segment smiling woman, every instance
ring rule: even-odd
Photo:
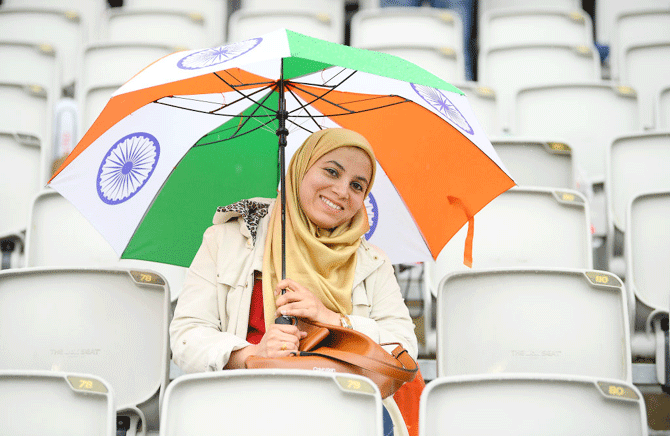
[[[405,305],[389,259],[382,251],[366,242],[364,235],[370,228],[364,202],[375,181],[376,159],[368,141],[361,135],[350,130],[336,128],[321,130],[311,135],[295,153],[287,169],[286,182],[285,239],[281,231],[282,213],[276,200],[260,198],[249,199],[219,209],[214,218],[214,225],[205,232],[203,242],[190,267],[169,329],[174,362],[185,372],[196,372],[243,368],[248,356],[283,357],[297,351],[300,339],[307,335],[294,325],[276,324],[274,319],[283,315],[355,329],[379,343],[399,343],[416,359],[417,342],[412,321]],[[391,396],[383,401],[397,424],[404,428],[402,417]],[[282,240],[286,250],[286,278],[281,277]]]

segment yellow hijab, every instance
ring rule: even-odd
[[[330,230],[320,229],[307,218],[299,202],[299,188],[305,174],[323,155],[339,147],[350,146],[356,147],[367,153],[372,163],[372,176],[365,195],[369,194],[375,176],[376,160],[370,144],[362,135],[350,130],[339,128],[319,130],[310,135],[292,157],[286,173],[286,240],[286,276],[305,286],[319,298],[327,308],[341,314],[350,314],[352,310],[351,298],[356,261],[356,252],[361,242],[361,237],[370,229],[366,210],[363,206],[350,221]],[[274,290],[281,277],[281,217],[280,194],[271,215],[265,247],[262,273],[264,312],[266,326],[274,323],[276,308]]]

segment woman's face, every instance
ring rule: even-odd
[[[307,217],[320,228],[329,229],[336,227],[348,221],[363,207],[365,196],[372,174],[372,164],[367,154],[359,148],[346,146],[338,148],[322,156],[306,173],[300,185],[299,192],[299,201]]]

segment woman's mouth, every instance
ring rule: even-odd
[[[344,209],[341,207],[329,200],[324,197],[320,197],[322,201],[323,202],[329,207],[336,210],[340,211]]]

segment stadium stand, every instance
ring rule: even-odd
[[[30,370],[74,372],[93,375],[108,381],[113,391],[118,416],[131,420],[133,429],[157,430],[159,422],[159,399],[168,383],[168,370],[169,348],[168,342],[169,292],[163,278],[154,272],[130,269],[74,268],[19,268],[0,272],[0,344],[15,352],[0,355],[0,370]]]
[[[110,385],[98,377],[87,374],[66,373],[47,371],[0,371],[0,409],[6,418],[3,424],[3,432],[10,434],[47,434],[55,436],[88,436],[92,435],[111,436],[116,435],[116,414],[114,408],[114,396]]]
[[[4,172],[0,188],[0,348],[15,350],[0,357],[0,410],[17,410],[19,425],[33,419],[39,433],[76,434],[72,423],[75,418],[89,435],[89,420],[108,406],[118,411],[117,435],[180,431],[173,419],[198,418],[218,403],[183,406],[188,396],[225,388],[229,374],[187,375],[167,364],[166,321],[183,282],[184,268],[119,258],[95,230],[62,196],[44,187],[56,160],[69,152],[119,86],[147,64],[175,50],[220,45],[284,27],[340,43],[380,50],[384,44],[430,39],[459,71],[435,73],[462,89],[498,154],[520,186],[501,196],[475,216],[474,270],[462,266],[465,228],[456,235],[436,261],[395,267],[419,335],[421,371],[429,384],[421,401],[425,435],[449,429],[465,434],[500,433],[648,434],[670,436],[670,356],[667,351],[669,301],[667,263],[668,168],[670,156],[652,141],[670,136],[669,13],[667,0],[479,0],[473,39],[458,41],[458,10],[406,8],[402,12],[415,18],[440,17],[449,19],[411,25],[394,17],[392,34],[378,28],[362,37],[355,32],[360,22],[394,14],[393,8],[379,9],[379,0],[42,0],[0,0],[0,160]],[[544,373],[486,374],[489,369],[512,368],[520,360],[546,364],[553,356],[533,356],[534,345],[548,345],[558,330],[572,351],[561,356],[581,358],[568,375],[546,365]],[[441,348],[437,286],[443,278],[455,294],[468,292],[449,315],[451,322],[471,314],[463,334],[454,333],[447,345],[461,344],[457,354]],[[567,313],[571,320],[532,340],[518,333],[512,345],[500,319],[505,317],[530,331],[530,319],[544,329]],[[438,374],[436,358],[440,352],[476,361],[470,376]],[[631,335],[623,334],[607,358],[590,359],[589,337],[612,345],[614,332],[627,322]],[[78,393],[66,376],[73,374],[109,386],[109,395]],[[337,390],[338,395],[367,401],[365,418],[377,432],[377,399],[372,395]],[[526,279],[548,278],[530,287],[513,287],[513,280],[499,278],[521,270],[541,271]],[[605,332],[607,313],[600,304],[610,307],[626,305],[629,317]],[[84,416],[60,410],[70,398],[98,401]],[[535,57],[527,64],[511,52],[537,53],[537,47],[561,47],[550,61]],[[468,47],[475,49],[476,76],[464,80],[461,56]],[[164,32],[146,19],[150,10],[187,30]],[[129,276],[129,270],[157,273],[166,285],[141,283]],[[496,350],[506,344],[520,348],[512,359],[496,359]],[[590,288],[586,273],[617,285]],[[542,317],[538,305],[552,303],[545,313],[563,307],[560,315]],[[160,398],[166,399],[172,385],[170,412],[160,414]],[[439,45],[435,43],[432,24],[445,25]],[[28,411],[17,407],[24,400],[45,406]],[[120,37],[109,20],[127,20]],[[40,335],[35,341],[17,338],[16,331]],[[325,378],[323,392],[330,392],[338,378]],[[294,379],[292,391],[314,398]],[[352,416],[356,413],[348,398],[340,409]],[[28,426],[8,427],[9,420],[2,427],[18,434]],[[538,197],[527,205],[520,200],[523,193]],[[312,401],[301,407],[311,412],[321,405]],[[570,62],[589,64],[589,73],[580,70]],[[488,337],[483,351],[468,351]],[[113,293],[117,284],[135,291]],[[492,68],[504,55],[514,59]],[[261,22],[245,30],[245,20]],[[81,328],[84,322],[95,322],[96,328]],[[606,370],[596,369],[596,364],[611,364]],[[552,276],[565,283],[559,290]],[[134,327],[128,337],[121,327]],[[67,338],[56,335],[73,329]]]
[[[648,432],[645,414],[645,404],[640,391],[633,385],[622,381],[596,377],[574,377],[561,374],[553,375],[521,374],[491,374],[485,375],[439,378],[427,385],[421,400],[419,435],[424,436],[439,434],[478,435],[487,434],[525,436],[544,434],[569,435],[574,434],[636,436],[646,436]]]
[[[213,434],[223,428],[232,434],[244,436],[275,433],[311,436],[317,427],[319,435],[382,435],[382,400],[377,387],[369,379],[360,376],[335,374],[318,371],[280,370],[229,370],[220,372],[185,375],[172,382],[166,392],[163,403],[161,427],[161,436]],[[286,406],[301,411],[300,423],[286,417]],[[248,411],[263,409],[263,418],[250,420]]]

